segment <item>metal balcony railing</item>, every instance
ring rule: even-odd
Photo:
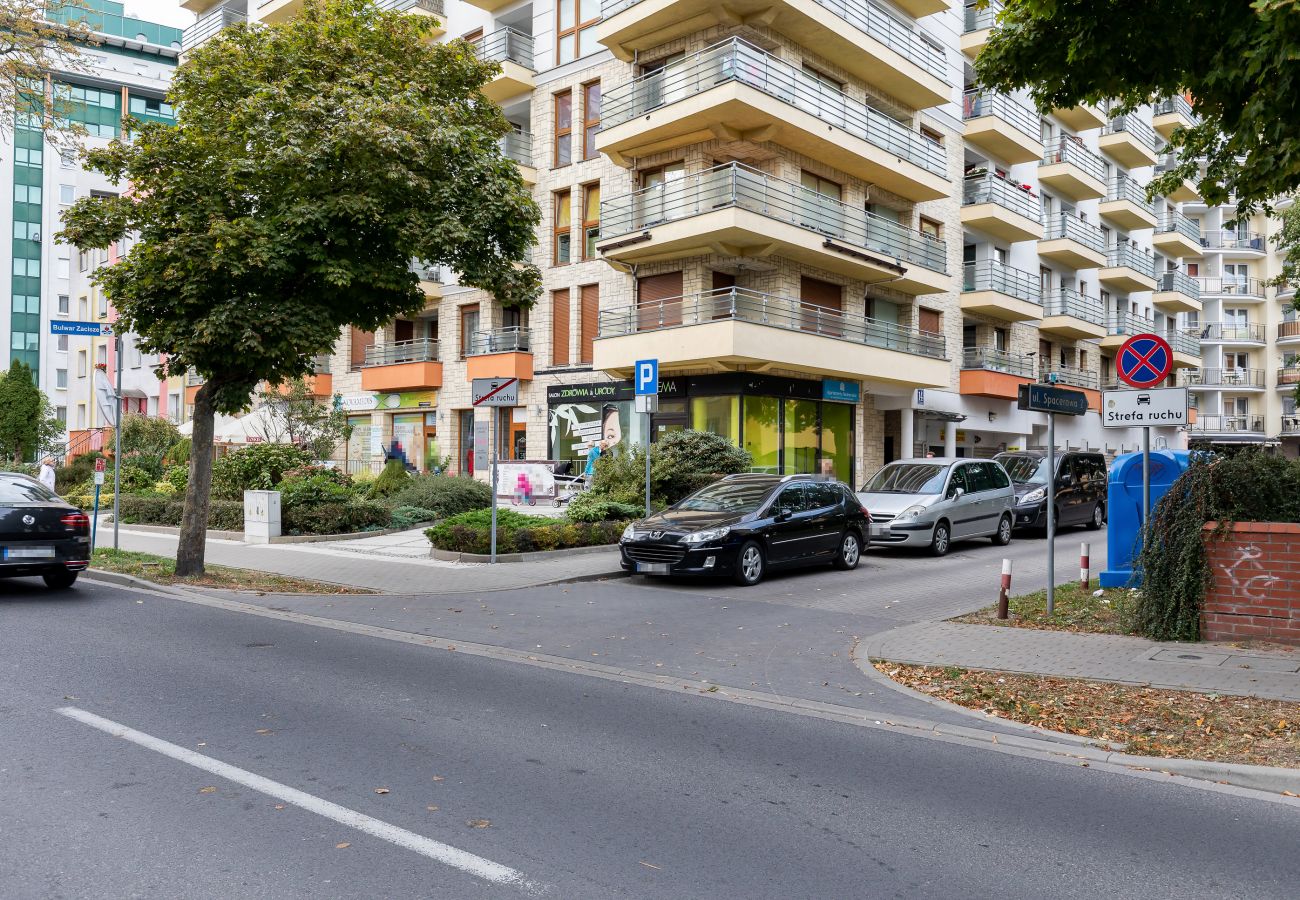
[[[1034,221],[1042,223],[1042,208],[1040,199],[1032,193],[1026,186],[991,172],[985,173],[966,176],[963,183],[963,205],[972,205],[986,203],[993,203]]]
[[[1041,165],[1064,163],[1078,167],[1091,176],[1102,182],[1106,182],[1106,169],[1103,160],[1072,137],[1061,137],[1056,145],[1046,149]]]
[[[1178,213],[1165,212],[1159,219],[1155,231],[1157,233],[1163,233],[1178,232],[1198,243],[1202,242],[1199,224]]]
[[[1154,257],[1126,243],[1117,245],[1106,251],[1106,267],[1110,268],[1121,267],[1128,267],[1143,275],[1154,278],[1156,274]]]
[[[312,360],[313,374],[331,374],[331,357],[327,354],[314,356]]]
[[[1181,369],[1178,373],[1178,383],[1181,387],[1265,388],[1265,370],[1252,368],[1203,368],[1201,369]]]
[[[995,116],[1007,122],[1023,134],[1039,139],[1041,127],[1040,119],[1034,111],[1006,94],[986,91],[968,90],[963,94],[963,119],[968,120],[986,116]]]
[[[796,299],[734,287],[698,293],[627,307],[604,310],[599,314],[599,336],[603,338],[671,328],[699,325],[728,320],[746,322],[789,331],[809,332],[854,343],[939,359],[945,357],[945,340],[942,335],[825,308]]]
[[[601,201],[602,240],[650,228],[660,223],[678,221],[728,208],[740,208],[777,221],[787,222],[829,238],[940,273],[947,273],[947,243],[791,182],[779,179],[740,163],[729,163],[625,195]]]
[[[1238,231],[1223,229],[1214,229],[1203,233],[1201,240],[1202,246],[1211,249],[1230,251],[1239,250],[1263,252],[1267,250],[1267,242],[1264,236],[1256,232]]]
[[[1300,321],[1281,321],[1277,327],[1277,336],[1279,340],[1300,338]]]
[[[363,366],[368,367],[420,362],[432,362],[438,360],[438,341],[430,339],[417,339],[376,345],[366,348]]]
[[[1197,330],[1201,340],[1205,341],[1229,343],[1263,343],[1265,339],[1265,329],[1263,325],[1250,323],[1202,323]]]
[[[1117,116],[1104,126],[1101,131],[1101,135],[1122,134],[1127,134],[1134,138],[1141,145],[1153,151],[1157,149],[1159,144],[1156,134],[1150,125],[1133,113]]]
[[[1047,220],[1043,240],[1049,240],[1065,238],[1078,242],[1089,248],[1102,253],[1106,252],[1105,240],[1099,228],[1071,214],[1061,213]]]
[[[1154,332],[1155,327],[1152,319],[1125,312],[1118,312],[1112,311],[1108,314],[1106,322],[1108,334],[1115,336],[1126,336]]]
[[[1264,433],[1264,416],[1255,414],[1245,414],[1243,415],[1198,415],[1197,421],[1190,425],[1191,432],[1210,434],[1245,433]]]
[[[964,348],[962,356],[961,369],[994,371],[1032,379],[1035,375],[1034,358],[1020,354],[1013,354],[1007,351],[985,348]]]
[[[1291,435],[1300,434],[1300,415],[1284,415],[1281,418],[1281,433]]]
[[[1195,300],[1200,300],[1201,294],[1201,287],[1198,280],[1180,271],[1166,271],[1158,276],[1156,292],[1176,292]]]
[[[531,330],[517,325],[505,328],[474,332],[466,355],[470,356],[508,352],[531,352]]]
[[[187,371],[185,378],[185,385],[189,387],[202,385],[206,382],[206,378],[193,371]]]
[[[1106,326],[1106,313],[1100,299],[1087,296],[1070,289],[1062,289],[1044,298],[1043,305],[1043,313],[1044,317],[1055,316],[1068,316],[1100,326]]]
[[[1093,389],[1099,389],[1100,378],[1098,373],[1076,367],[1062,366],[1050,366],[1043,368],[1041,376],[1046,381],[1049,374],[1054,374],[1058,383],[1079,387]]]
[[[419,260],[412,260],[409,265],[409,269],[418,276],[421,281],[426,281],[436,283],[443,283],[446,272],[443,268],[435,265],[431,265]]]
[[[943,46],[935,39],[921,31],[901,17],[868,0],[812,0],[817,4],[830,11],[860,32],[873,38],[945,82],[949,81]],[[602,18],[609,19],[617,13],[638,4],[642,0],[601,0]]]
[[[996,18],[1004,6],[996,0],[990,0],[981,7],[974,3],[966,5],[964,9],[964,34],[991,28],[996,24]]]
[[[1201,290],[1202,295],[1220,295],[1238,297],[1246,297],[1263,300],[1266,296],[1266,283],[1262,280],[1245,276],[1227,276],[1225,277],[1200,277],[1196,278]]]
[[[503,27],[474,41],[473,46],[479,58],[485,61],[503,62],[510,61],[530,70],[534,70],[534,44],[531,36],[509,27]]]
[[[986,291],[995,291],[1029,303],[1042,304],[1040,279],[1037,275],[1011,267],[992,259],[981,261],[965,263],[963,267],[963,292]]]
[[[1145,188],[1129,177],[1112,177],[1108,184],[1107,193],[1103,202],[1129,201],[1150,214],[1155,215],[1154,205],[1147,200]]]
[[[499,144],[502,154],[506,157],[522,165],[534,166],[532,151],[532,133],[521,131],[511,131],[501,138]]]
[[[1179,353],[1198,358],[1202,356],[1199,340],[1196,332],[1188,330],[1175,330],[1167,332],[1163,335],[1175,353]]]
[[[794,65],[735,37],[691,54],[658,70],[611,89],[602,99],[602,128],[608,129],[640,117],[654,109],[686,100],[729,81],[740,82],[939,176],[947,178],[947,155],[943,145]]]
[[[416,9],[440,17],[445,17],[445,5],[444,0],[375,0],[375,4],[378,8],[391,11],[404,12]]]
[[[245,22],[248,17],[245,11],[222,7],[200,18],[183,31],[182,48],[185,52],[192,50],[209,40],[226,27]]]
[[[1200,119],[1193,111],[1190,101],[1181,95],[1175,95],[1159,102],[1155,107],[1154,115],[1166,115],[1176,113],[1183,115],[1194,124],[1199,123]]]
[[[1279,387],[1294,387],[1300,384],[1300,364],[1280,367],[1276,370],[1276,385]]]

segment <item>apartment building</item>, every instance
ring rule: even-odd
[[[112,321],[106,301],[88,281],[94,267],[108,262],[108,253],[82,252],[55,240],[64,210],[80,196],[120,191],[100,175],[84,170],[74,154],[61,154],[45,142],[35,122],[21,114],[13,121],[0,123],[0,146],[13,161],[0,164],[0,195],[9,199],[8,213],[0,216],[0,240],[12,250],[5,314],[0,315],[0,342],[9,349],[9,359],[25,361],[37,374],[38,383],[70,432],[95,428],[99,415],[93,389],[93,371],[96,364],[114,369],[112,340],[51,334],[51,321]],[[85,127],[87,147],[97,147],[120,135],[123,115],[166,123],[174,118],[165,97],[181,46],[181,30],[123,15],[123,6],[110,0],[84,0],[82,6],[50,10],[53,20],[84,19],[96,34],[96,42],[81,52],[82,71],[49,73],[46,89],[63,101],[72,120]],[[128,407],[169,416],[169,390],[150,374],[131,381]]]
[[[636,443],[647,438],[645,418],[632,412],[631,368],[637,359],[659,359],[662,396],[651,434],[688,426],[725,435],[750,451],[762,472],[830,472],[857,484],[888,459],[927,453],[978,455],[1045,444],[1046,417],[1015,408],[1018,385],[1048,377],[1088,392],[1091,414],[1057,424],[1058,445],[1120,451],[1138,446],[1138,431],[1101,429],[1101,388],[1113,378],[1113,355],[1129,334],[1153,330],[1170,337],[1182,368],[1200,367],[1202,353],[1185,317],[1201,313],[1200,285],[1186,260],[1201,253],[1200,233],[1180,206],[1191,197],[1144,198],[1172,120],[1161,105],[1119,118],[1089,106],[1040,116],[1026,99],[973,90],[971,65],[992,23],[989,13],[932,0],[710,4],[695,0],[383,0],[384,5],[437,19],[439,39],[468,38],[503,71],[485,90],[515,126],[502,147],[518,163],[544,214],[534,258],[543,271],[544,295],[527,313],[502,309],[485,293],[455,284],[455,273],[419,268],[428,303],[423,313],[370,334],[343,334],[329,363],[330,383],[357,426],[341,456],[351,468],[372,467],[395,440],[414,464],[468,471],[484,411],[471,408],[468,384],[473,377],[520,377],[519,407],[491,412],[502,458],[582,460],[593,442]],[[188,0],[199,19],[184,38],[193,47],[233,20],[283,21],[301,8],[301,0],[271,0],[256,7]],[[1183,446],[1186,435],[1164,429],[1155,446]]]

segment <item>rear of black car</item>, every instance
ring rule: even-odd
[[[78,573],[90,564],[90,521],[82,511],[64,501],[37,481],[16,473],[0,473],[0,577],[42,576],[50,587],[68,587],[75,581]]]

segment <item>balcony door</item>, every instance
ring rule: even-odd
[[[806,227],[822,233],[837,237],[842,237],[846,226],[843,220],[842,185],[805,170],[801,171],[798,210],[799,223]]]
[[[842,286],[814,278],[803,276],[800,283],[800,293],[801,305],[800,326],[802,330],[814,332],[834,337],[841,337],[843,333],[842,311],[843,307],[843,290]]]
[[[667,103],[680,99],[681,89],[673,90],[672,81],[685,83],[689,81],[681,70],[684,67],[674,64],[683,59],[684,54],[679,52],[670,56],[641,65],[642,80],[637,93],[636,115],[641,115]]]
[[[747,318],[744,311],[739,309],[740,299],[735,297],[734,290],[736,283],[735,275],[714,270],[711,274],[711,283],[712,291],[709,307],[712,319],[738,318]]]
[[[681,270],[652,276],[644,276],[637,279],[637,331],[644,331],[682,324],[682,308],[683,276]]]
[[[641,178],[642,190],[638,195],[640,207],[638,214],[639,227],[647,227],[667,220],[674,214],[674,201],[671,195],[673,183],[685,177],[684,162],[678,162],[642,172]]]

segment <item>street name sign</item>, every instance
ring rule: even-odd
[[[512,407],[518,405],[518,378],[474,378],[472,382],[472,405],[476,407],[482,406],[489,407]]]
[[[1153,389],[1103,391],[1102,415],[1103,426],[1112,428],[1155,426],[1184,426],[1188,424],[1188,392],[1186,388],[1161,388]]]
[[[96,322],[51,320],[50,329],[52,335],[96,336],[106,336],[112,334],[112,326],[106,323]]]
[[[1171,372],[1173,363],[1173,352],[1167,341],[1155,334],[1144,333],[1129,338],[1120,348],[1116,357],[1117,374],[1123,382],[1137,388],[1152,388],[1164,381]]]
[[[1076,416],[1087,414],[1088,406],[1087,396],[1083,392],[1042,384],[1020,384],[1018,391],[1018,409]]]

